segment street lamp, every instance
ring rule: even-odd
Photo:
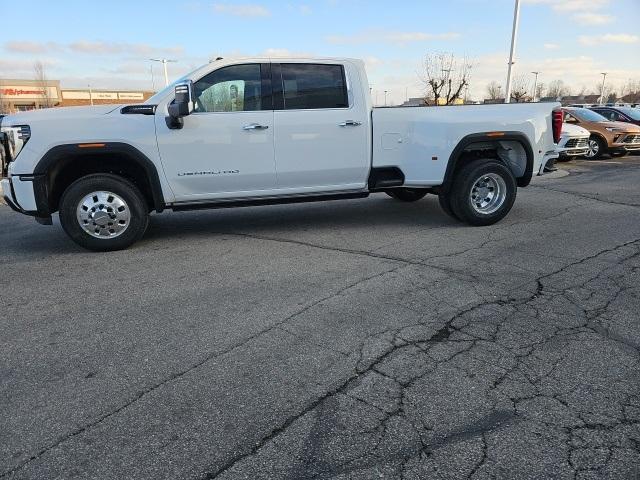
[[[511,82],[512,72],[512,67],[514,63],[514,58],[516,45],[520,8],[520,0],[515,0],[515,4],[514,13],[512,33],[510,53],[508,68],[505,103],[510,103],[511,92],[512,88]]]
[[[602,85],[601,88],[600,105],[603,105],[604,103],[605,80],[607,75],[607,72],[602,72],[601,75],[603,75]]]
[[[535,75],[533,91],[533,102],[537,101],[536,100],[537,89],[537,85],[538,75],[542,72],[536,71],[532,72],[531,73]]]
[[[149,60],[154,61],[162,63],[164,68],[165,86],[168,86],[169,84],[167,68],[167,63],[174,63],[178,61],[176,60],[172,60],[163,58],[161,59],[151,59]]]

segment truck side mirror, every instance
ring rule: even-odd
[[[169,118],[167,118],[167,124],[169,128],[178,129],[182,128],[183,124],[182,118],[193,112],[194,108],[193,82],[190,80],[186,82],[175,85],[175,99],[168,107]]]

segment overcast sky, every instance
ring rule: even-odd
[[[403,101],[407,88],[409,96],[419,96],[423,90],[418,76],[426,53],[445,51],[470,58],[474,64],[470,97],[483,98],[488,81],[505,82],[514,0],[407,0],[399,2],[372,0],[260,1],[185,1],[163,2],[147,0],[53,1],[31,0],[25,9],[13,0],[0,0],[0,11],[6,19],[0,28],[0,78],[33,78],[33,63],[39,60],[45,63],[49,79],[61,79],[64,87],[122,88],[152,88],[149,57],[164,57],[179,60],[169,66],[170,77],[175,78],[216,56],[247,55],[300,55],[360,57],[366,60],[373,91],[389,90],[390,101]],[[608,80],[617,85],[640,77],[640,0],[523,0],[515,70],[528,74],[535,69],[541,71],[540,82],[561,79],[576,89],[594,90],[601,80],[600,72],[609,71]],[[156,88],[163,83],[161,66],[156,64],[154,70]]]

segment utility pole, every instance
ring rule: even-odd
[[[92,92],[92,88],[90,84],[88,86],[89,90],[90,104],[92,106],[94,105],[93,100]]]
[[[607,75],[607,72],[602,72],[601,75],[603,75],[602,85],[601,88],[600,105],[603,105],[604,103],[605,80]]]
[[[520,0],[515,0],[515,4],[514,13],[512,33],[510,53],[508,68],[506,91],[505,103],[510,103],[511,92],[512,88],[512,67],[514,63],[514,59],[516,46],[519,18],[520,10]]]
[[[533,102],[536,102],[537,86],[538,75],[542,72],[536,71],[532,72],[531,73],[535,75],[533,91]]]
[[[151,59],[149,60],[159,62],[163,64],[165,81],[165,86],[168,86],[169,84],[167,67],[167,63],[174,63],[178,61],[176,60],[172,60],[163,58],[161,59]]]

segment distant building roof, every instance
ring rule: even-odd
[[[411,98],[410,98],[401,105],[402,106],[425,106],[426,102],[424,97],[413,97]]]

